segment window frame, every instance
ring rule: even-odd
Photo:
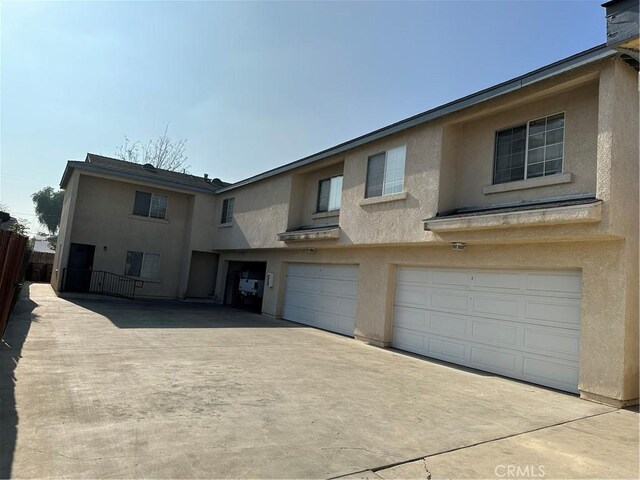
[[[400,145],[373,153],[367,156],[367,165],[365,179],[365,187],[364,198],[376,198],[401,193],[405,191],[406,165],[408,147],[406,143]],[[402,183],[402,189],[398,192],[390,192],[386,193],[384,192],[386,175],[387,171],[388,153],[393,150],[399,149],[404,148],[403,170]],[[368,195],[369,188],[370,184],[369,173],[370,162],[371,158],[384,154],[384,163],[382,185],[381,195]]]
[[[127,250],[125,258],[124,276],[150,281],[159,280],[160,276],[161,266],[161,252],[147,252],[135,250]],[[145,262],[146,255],[157,255],[158,261],[157,276],[153,277],[146,277],[142,276],[143,271]],[[142,260],[140,264],[140,270],[139,275],[127,274],[127,261],[129,253],[142,253]]]
[[[132,215],[138,217],[148,218],[162,220],[167,220],[168,202],[168,195],[164,195],[142,190],[136,190],[134,197],[134,205]],[[149,207],[146,215],[141,214],[136,212],[136,201],[138,193],[150,195],[149,200]],[[163,217],[156,216],[152,216],[151,212],[153,205],[153,197],[161,198],[165,198],[164,215]]]
[[[222,200],[220,223],[222,225],[227,225],[232,223],[234,217],[235,197],[228,197]],[[228,207],[230,201],[231,203],[231,212],[229,216],[229,211]],[[225,210],[225,205],[227,206]]]
[[[491,185],[499,185],[530,180],[538,178],[551,177],[565,173],[565,157],[566,135],[566,111],[561,111],[538,117],[519,123],[501,128],[494,133],[494,150],[493,159],[492,178]],[[534,177],[528,177],[529,144],[530,130],[530,124],[537,121],[559,115],[563,115],[563,128],[561,166],[559,171],[555,173],[547,175],[541,175]],[[498,143],[498,134],[507,130],[514,129],[522,126],[526,126],[525,135],[525,143],[524,174],[522,179],[500,182],[496,182]],[[546,148],[546,143],[542,146]]]
[[[340,206],[335,209],[330,209],[331,195],[332,191],[331,186],[332,179],[340,177],[343,178],[344,174],[333,175],[333,176],[320,179],[318,182],[315,213],[339,212],[341,207],[341,203],[342,189],[343,183],[341,184],[340,195]],[[329,181],[329,198],[327,208],[326,210],[320,210],[320,203],[321,187],[322,183],[328,181]]]

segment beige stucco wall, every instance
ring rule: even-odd
[[[627,396],[638,396],[639,352],[638,346],[639,308],[638,304],[639,288],[639,193],[638,188],[640,173],[638,115],[638,73],[621,61],[610,60],[603,70],[600,85],[597,194],[599,198],[605,199],[604,221],[609,230],[625,238],[623,257],[619,267],[624,273],[624,282],[619,286],[625,293],[625,319],[626,333],[622,341],[625,360],[624,377]]]
[[[291,175],[280,175],[265,181],[252,184],[248,186],[217,195],[217,201],[215,218],[217,231],[214,235],[212,248],[217,249],[272,248],[282,246],[282,242],[277,241],[277,234],[286,231],[288,222],[289,202],[291,186]],[[234,203],[233,221],[231,226],[220,226],[221,210],[224,198],[235,198]]]
[[[449,162],[455,160],[456,181],[453,185],[453,189],[456,193],[452,208],[471,207],[526,201],[585,193],[596,193],[596,151],[598,120],[598,84],[594,82],[565,92],[495,114],[464,123],[458,127],[461,131],[459,137],[451,140],[460,145],[456,157],[445,159]],[[572,174],[573,179],[571,183],[499,193],[483,194],[482,187],[492,184],[496,131],[542,117],[560,113],[565,112],[565,139],[563,172]]]
[[[75,210],[80,173],[76,171],[71,176],[66,186],[59,229],[51,281],[51,284],[56,292],[60,290],[62,279],[62,269],[67,265],[69,248],[74,217],[73,213]]]
[[[159,280],[145,280],[143,288],[137,291],[136,295],[142,296],[179,297],[178,282],[183,269],[184,252],[189,250],[186,241],[187,221],[191,217],[190,206],[190,195],[162,189],[151,185],[143,186],[115,180],[85,175],[79,175],[78,197],[83,200],[76,203],[70,241],[76,243],[95,245],[94,270],[103,270],[122,275],[124,274],[127,251],[140,251],[161,254]],[[134,216],[132,214],[136,190],[160,194],[168,196],[167,213],[167,221]]]
[[[192,298],[213,298],[215,287],[219,257],[216,253],[193,251],[191,255],[191,259],[189,271],[188,285],[186,296]]]
[[[320,226],[330,224],[334,224],[338,222],[339,212],[328,212],[327,215],[333,215],[329,217],[313,218],[316,212],[319,184],[320,180],[329,178],[343,174],[344,166],[342,161],[328,166],[319,168],[310,172],[294,176],[292,181],[301,183],[296,190],[299,196],[296,201],[300,207],[290,211],[288,224],[290,229],[305,226]]]

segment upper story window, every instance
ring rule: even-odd
[[[231,223],[233,219],[234,199],[233,197],[231,198],[224,199],[222,209],[221,222],[222,224]]]
[[[143,216],[152,218],[165,219],[166,217],[167,203],[167,196],[138,191],[136,191],[133,213],[133,215]]]
[[[564,132],[564,113],[533,120],[523,124],[496,132],[496,141],[493,184],[497,184],[562,173],[563,167]]]
[[[401,146],[369,157],[368,162],[366,187],[365,196],[367,198],[403,192],[405,166],[406,146]]]
[[[341,205],[341,199],[343,180],[343,176],[341,175],[319,181],[317,205],[316,212],[326,212],[339,210]]]
[[[156,279],[159,277],[160,259],[160,254],[134,251],[128,251],[127,253],[125,269],[125,275],[130,276],[149,279]]]

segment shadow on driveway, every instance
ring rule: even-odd
[[[30,285],[25,284],[10,318],[4,335],[0,344],[0,478],[11,478],[13,458],[16,444],[19,419],[16,404],[16,379],[15,371],[21,358],[22,349],[28,335],[32,322],[37,321],[37,315],[32,311],[39,305],[30,299],[29,295]]]
[[[119,328],[242,328],[309,328],[305,326],[284,320],[270,318],[260,314],[217,304],[195,303],[172,300],[141,299],[131,300],[125,300],[106,297],[85,298],[63,297],[64,300],[101,315],[108,319]]]

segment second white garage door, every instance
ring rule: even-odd
[[[358,265],[299,264],[289,264],[287,268],[283,314],[284,319],[347,335],[353,336],[355,328],[355,317],[358,277]]]
[[[579,272],[559,272],[445,269],[416,267],[397,267],[392,345],[401,349],[450,362],[576,393],[578,387],[581,287],[581,276]]]

